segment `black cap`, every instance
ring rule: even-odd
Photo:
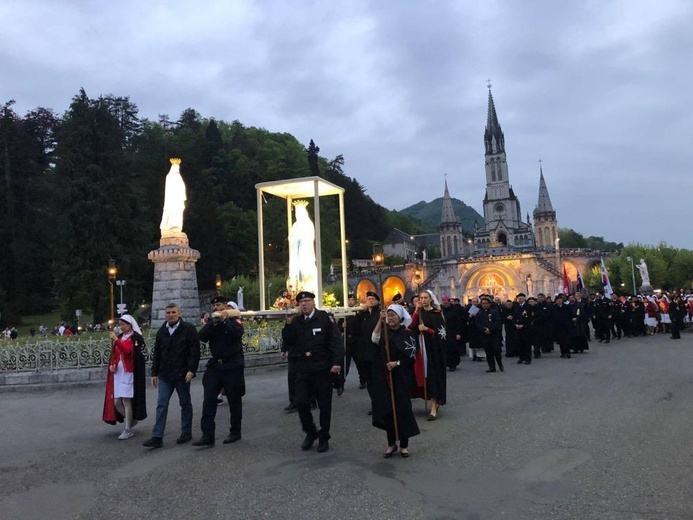
[[[228,300],[229,299],[222,296],[215,296],[211,301],[212,304],[221,303],[227,304],[226,303]]]
[[[378,294],[372,291],[368,291],[366,294],[367,297],[372,297],[376,299],[378,301],[380,301],[380,298]]]
[[[393,296],[392,299],[393,302],[397,302],[401,300],[402,300],[402,296],[399,292]]]
[[[300,302],[303,299],[315,299],[315,294],[312,293],[308,291],[300,291],[296,296],[296,302]]]
[[[527,296],[523,293],[519,293],[515,296],[518,297],[525,297]]]

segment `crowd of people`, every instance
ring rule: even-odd
[[[297,312],[287,314],[282,333],[282,356],[288,360],[288,413],[297,412],[305,437],[300,448],[308,452],[318,440],[317,452],[329,450],[333,391],[340,397],[353,360],[359,378],[359,389],[367,389],[371,404],[369,413],[372,425],[386,432],[387,446],[382,456],[390,458],[399,451],[401,458],[409,458],[409,439],[420,433],[411,400],[423,398],[430,422],[438,419],[447,399],[447,373],[456,371],[463,356],[488,363],[487,373],[504,372],[504,359],[517,357],[517,364],[527,365],[558,348],[562,359],[588,350],[591,340],[609,344],[610,340],[667,332],[676,340],[693,315],[693,297],[673,293],[655,297],[591,294],[584,299],[582,294],[528,297],[522,293],[505,302],[486,294],[462,304],[458,299],[443,295],[440,304],[432,291],[420,291],[408,304],[398,293],[385,309],[377,292],[367,292],[365,306],[338,320],[315,306],[315,295],[304,290],[296,296]],[[214,446],[218,398],[224,394],[229,406],[230,429],[225,444],[241,440],[242,401],[245,391],[242,320],[238,306],[217,295],[212,301],[213,311],[199,333],[194,324],[183,321],[177,306],[171,303],[165,310],[166,321],[156,333],[151,370],[151,384],[158,389],[155,424],[144,447],[162,448],[170,398],[175,390],[181,409],[181,432],[176,442],[181,445],[192,440],[192,408],[190,385],[198,370],[201,341],[209,343],[211,356],[206,365],[202,382],[204,390],[201,423],[202,436],[193,446]],[[120,335],[112,334],[113,345],[102,420],[111,424],[126,423],[119,440],[131,439],[133,425],[146,418],[144,344],[137,322],[127,314],[119,319]],[[349,308],[358,305],[353,294],[348,295]],[[318,408],[318,426],[311,412]]]

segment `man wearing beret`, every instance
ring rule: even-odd
[[[319,440],[317,452],[326,452],[329,448],[332,396],[332,374],[339,374],[344,353],[339,331],[335,322],[326,312],[315,308],[315,294],[305,291],[297,293],[296,299],[300,313],[297,317],[287,316],[286,323],[282,331],[282,339],[290,357],[295,360],[296,380],[295,401],[303,431],[307,434],[301,446],[304,451],[311,450],[315,440]],[[311,401],[315,397],[318,402],[320,430],[317,429],[311,412]]]
[[[517,334],[518,364],[524,364],[528,365],[531,363],[532,349],[532,340],[531,327],[533,315],[532,309],[526,301],[526,295],[520,292],[516,297],[517,304],[514,309],[513,314],[513,321]]]
[[[480,300],[481,306],[480,310],[474,317],[475,322],[479,335],[479,342],[484,348],[488,365],[488,373],[496,372],[496,363],[501,372],[504,370],[501,353],[502,335],[502,321],[498,310],[492,307],[493,301],[490,296],[482,296]]]
[[[215,442],[215,419],[217,408],[217,397],[221,389],[224,388],[230,411],[230,432],[223,442],[225,444],[233,443],[241,439],[242,406],[242,398],[245,393],[244,368],[244,359],[242,341],[244,330],[238,309],[228,308],[225,297],[217,296],[211,300],[215,311],[199,333],[200,340],[209,343],[211,356],[207,363],[202,383],[204,388],[203,407],[201,422],[202,437],[192,445],[197,446],[213,446]]]

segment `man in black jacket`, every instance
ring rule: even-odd
[[[479,341],[485,350],[487,361],[489,367],[486,373],[496,372],[496,362],[501,373],[504,369],[501,352],[502,334],[502,321],[498,310],[492,307],[492,299],[488,296],[481,296],[481,309],[474,317],[477,330],[479,334]]]
[[[192,445],[197,446],[213,446],[215,442],[215,418],[217,410],[217,397],[221,389],[224,388],[230,411],[230,432],[223,442],[225,444],[233,443],[241,439],[242,406],[242,398],[245,394],[244,361],[242,338],[244,331],[239,310],[227,307],[226,298],[217,296],[211,300],[214,308],[211,318],[199,332],[200,341],[209,343],[211,356],[207,363],[203,378],[204,396],[201,423],[202,437]]]
[[[167,417],[169,402],[174,390],[178,395],[181,412],[181,434],[176,443],[181,444],[191,441],[193,412],[190,394],[190,383],[198,368],[200,357],[200,344],[197,331],[194,325],[181,319],[178,306],[170,303],[165,310],[165,322],[157,332],[155,342],[151,369],[152,385],[158,388],[158,395],[155,424],[152,433],[152,437],[143,444],[145,447],[161,448]]]
[[[531,328],[533,313],[528,303],[526,303],[526,297],[524,293],[519,293],[516,298],[517,303],[514,308],[513,315],[513,320],[517,332],[518,364],[524,364],[528,365],[531,363],[532,349],[532,332]]]
[[[295,390],[295,401],[303,431],[307,434],[301,446],[304,451],[310,450],[315,440],[319,439],[318,452],[326,452],[329,448],[332,395],[332,374],[338,374],[341,370],[341,364],[344,353],[340,336],[336,323],[325,311],[315,309],[314,294],[304,291],[298,293],[296,298],[301,314],[295,317],[288,316],[282,332],[282,338],[289,358],[293,360],[296,373]],[[316,397],[320,413],[320,431],[316,428],[311,411],[311,400]]]

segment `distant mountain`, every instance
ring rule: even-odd
[[[401,210],[399,212],[405,215],[410,216],[428,225],[439,229],[442,210],[443,198],[441,197],[427,203],[423,201]],[[452,197],[452,204],[456,216],[461,222],[463,230],[473,232],[475,219],[480,227],[484,223],[484,218],[474,209],[458,199]]]

